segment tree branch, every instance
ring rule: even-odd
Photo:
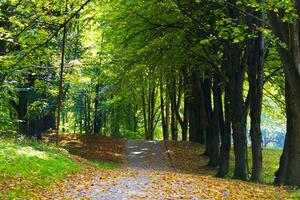
[[[34,51],[45,45],[53,39],[65,25],[66,25],[81,11],[88,3],[92,1],[93,0],[88,0],[83,4],[81,5],[79,9],[72,14],[69,18],[65,20],[63,24],[61,24],[55,32],[46,39],[46,41],[42,43],[35,45],[37,46],[31,49],[17,60],[15,64],[12,66],[14,67],[18,64],[25,58],[29,55]]]

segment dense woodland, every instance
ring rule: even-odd
[[[92,135],[107,135],[116,137],[191,141],[204,144],[206,149],[205,155],[209,157],[209,166],[218,167],[217,177],[225,177],[229,171],[229,154],[232,147],[235,155],[234,178],[260,182],[263,168],[262,149],[272,142],[284,146],[279,168],[274,177],[275,183],[300,187],[300,29],[299,25],[300,4],[298,0],[116,0],[51,0],[5,0],[0,2],[0,117],[1,134],[16,134],[39,139],[47,130],[56,130],[58,135],[62,132]],[[252,148],[252,171],[248,169],[248,147]],[[286,131],[285,140],[282,133]]]

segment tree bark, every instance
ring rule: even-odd
[[[176,95],[176,86],[175,81],[171,81],[170,86],[170,93],[169,95],[171,103],[171,134],[173,142],[178,140],[178,132],[177,121],[176,112],[177,108]]]
[[[225,115],[224,128],[224,132],[221,131],[221,144],[220,153],[221,151],[220,158],[220,166],[218,172],[216,176],[219,177],[224,177],[229,173],[230,161],[231,138],[231,118],[230,99],[230,90],[228,85],[227,83],[225,88],[224,105]]]
[[[161,80],[160,87],[160,93],[161,109],[160,107],[161,111],[161,116],[162,126],[163,134],[163,138],[165,141],[169,140],[168,129],[167,124],[167,120],[165,109],[166,105],[165,107],[164,93],[162,81]]]
[[[288,140],[291,126],[288,125],[290,125],[287,121],[287,130],[285,140],[284,149],[283,147],[283,152],[280,158],[279,168],[275,173],[275,177],[274,184],[277,185],[281,185],[285,183],[285,180],[287,172],[288,154]],[[289,98],[288,93],[289,95],[289,90],[287,82],[287,80],[285,80],[285,91],[286,109],[287,113],[289,113],[292,108],[290,107]]]
[[[276,36],[278,36],[281,40],[287,44],[287,48],[279,48],[282,60],[285,64],[286,84],[286,105],[287,127],[287,131],[286,138],[283,155],[282,154],[279,170],[276,175],[276,182],[281,182],[287,185],[296,186],[300,186],[300,175],[299,171],[300,167],[300,122],[300,92],[300,59],[299,20],[296,16],[292,23],[286,23],[282,22],[280,18],[275,14],[269,11],[269,16],[272,28]],[[299,1],[293,1],[295,10],[299,13],[300,9]]]
[[[212,117],[213,113],[212,106],[212,100],[211,96],[212,92],[211,88],[212,82],[210,78],[206,79],[205,78],[203,85],[204,95],[205,109],[206,115],[206,119],[207,123],[205,128],[206,130],[206,135],[205,146],[206,148],[204,154],[205,155],[210,157],[212,153],[213,149],[212,145],[213,129],[212,131],[213,126],[214,126]]]
[[[190,132],[190,136],[189,140],[193,142],[196,142],[201,144],[205,144],[206,131],[207,123],[206,113],[205,106],[204,95],[202,83],[199,76],[198,69],[192,69],[191,75],[190,86],[190,100],[189,112]]]
[[[61,55],[60,73],[59,76],[59,92],[57,100],[57,115],[56,134],[56,145],[58,145],[59,139],[60,120],[61,110],[62,105],[63,87],[63,76],[64,70],[65,54],[65,50],[67,35],[67,26],[66,19],[64,20],[63,33]],[[68,0],[66,0],[65,11],[66,13],[68,10]]]
[[[95,88],[95,92],[94,107],[94,118],[93,123],[94,121],[93,126],[93,134],[98,134],[100,133],[101,135],[102,122],[101,111],[100,113],[99,106],[100,102],[99,97],[100,86],[99,79],[98,81]]]
[[[246,129],[245,106],[243,100],[243,86],[244,74],[243,69],[241,69],[239,57],[241,55],[234,53],[238,51],[239,47],[234,48],[234,44],[232,51],[234,51],[232,54],[232,59],[234,63],[232,65],[233,69],[232,70],[233,74],[230,80],[231,90],[230,95],[231,93],[231,105],[232,115],[232,119],[233,139],[234,147],[235,161],[234,178],[245,180],[247,180],[248,176],[247,167],[247,146]]]
[[[287,173],[285,173],[285,184],[293,186],[300,186],[300,176],[299,172],[300,166],[300,150],[299,148],[300,142],[300,97],[299,92],[296,94],[292,92],[290,84],[288,84],[287,89],[287,96],[288,100],[287,102],[288,106],[287,111],[287,132],[288,132],[285,146],[287,146],[287,165],[286,167]]]
[[[142,97],[142,105],[144,122],[145,138],[147,140],[153,140],[154,138],[155,120],[155,113],[156,93],[156,89],[157,88],[148,86],[147,91],[147,96],[145,96],[145,92],[143,90]]]
[[[243,56],[243,52],[241,44],[236,44],[231,41],[229,45],[229,57],[226,59],[230,68],[229,84],[230,86],[230,102],[231,110],[233,114],[231,116],[233,135],[235,161],[234,178],[244,180],[248,180],[247,159],[247,148],[246,125],[246,110],[244,101],[243,96],[243,87],[245,72],[246,59],[245,55]],[[231,7],[229,9],[229,16],[235,20],[239,20],[239,10]],[[235,1],[229,0],[230,4],[235,4]]]
[[[223,113],[219,110],[222,109],[222,93],[220,87],[220,79],[216,71],[214,75],[213,86],[213,103],[214,105],[212,117],[212,126],[211,145],[211,150],[209,160],[209,166],[216,167],[219,165],[220,147],[219,148],[220,141],[221,121],[223,121],[219,118],[223,117],[222,118],[224,117],[220,115]]]
[[[259,31],[255,31],[252,25],[253,23],[259,27],[263,26],[262,22],[259,22],[251,17],[249,20],[250,28],[250,34],[258,36],[257,37],[248,41],[248,70],[249,86],[250,112],[251,124],[250,131],[252,150],[252,169],[251,180],[255,182],[260,182],[262,174],[262,136],[260,124],[261,124],[262,101],[263,95],[263,89],[264,75],[263,71],[264,67],[264,38],[263,33]],[[257,11],[252,11],[251,13],[256,16],[262,19],[263,17],[261,12]]]
[[[148,125],[147,114],[147,110],[146,101],[145,92],[143,88],[142,92],[142,96],[141,94],[142,100],[142,110],[143,114],[144,128],[145,139],[147,139],[148,129]]]

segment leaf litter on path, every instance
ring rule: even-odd
[[[51,189],[41,196],[46,199],[104,199],[102,200],[121,199],[189,199],[195,200],[200,199],[228,199],[232,200],[251,199],[286,199],[286,191],[282,188],[264,185],[260,185],[234,180],[219,179],[203,173],[198,174],[192,173],[180,173],[186,170],[174,170],[169,162],[167,158],[167,149],[162,150],[163,143],[155,142],[151,143],[149,142],[141,141],[139,142],[129,142],[125,151],[128,155],[140,155],[137,157],[131,157],[124,163],[124,167],[119,169],[109,169],[89,167],[83,172],[73,176],[65,182],[56,183]],[[176,159],[171,162],[178,162],[181,164],[173,163],[174,166],[183,168],[183,162],[187,162],[187,159],[194,157],[186,155],[182,162]],[[186,163],[190,167],[196,167],[191,164]]]

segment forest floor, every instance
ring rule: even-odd
[[[215,169],[205,167],[208,161],[206,157],[202,155],[205,149],[201,145],[188,142],[178,142],[138,141],[117,139],[100,136],[87,136],[61,135],[59,145],[68,150],[71,154],[64,151],[57,151],[55,147],[45,147],[40,144],[31,147],[14,145],[10,143],[4,146],[3,154],[0,153],[0,165],[2,154],[4,166],[2,170],[8,168],[5,177],[18,175],[18,181],[6,178],[2,180],[0,175],[0,200],[1,198],[1,185],[14,197],[30,199],[117,199],[231,199],[286,199],[290,198],[297,199],[297,194],[292,197],[286,189],[269,185],[257,184],[229,179],[221,179],[213,177]],[[11,162],[6,164],[8,150],[21,155],[15,159],[9,158]],[[54,136],[44,138],[46,143],[53,142]],[[43,152],[49,153],[48,157],[36,157]],[[24,160],[18,160],[24,157],[25,153],[31,155]],[[24,196],[20,196],[20,191],[25,191]],[[26,175],[20,174],[25,169]],[[25,163],[26,167],[22,167]]]
[[[203,148],[196,144],[185,142],[165,142],[143,141],[134,141],[130,140],[126,142],[122,140],[101,137],[85,138],[61,140],[61,145],[69,146],[70,151],[86,158],[95,160],[95,162],[111,161],[120,163],[121,167],[103,167],[97,168],[89,166],[83,171],[74,175],[63,182],[58,182],[49,190],[45,191],[38,196],[47,199],[102,199],[106,200],[115,199],[287,199],[287,191],[282,188],[265,185],[261,185],[235,180],[215,178],[211,175],[215,173],[215,170],[205,167],[208,159],[201,155],[203,152]]]

